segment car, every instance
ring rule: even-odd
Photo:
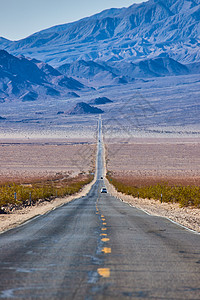
[[[103,179],[103,176],[101,176],[101,179]]]
[[[107,190],[104,186],[101,190],[101,193],[107,193]]]

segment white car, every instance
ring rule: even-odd
[[[101,190],[101,193],[107,193],[107,190],[104,186]]]

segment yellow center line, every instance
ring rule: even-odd
[[[102,218],[102,221],[105,221],[105,218]]]
[[[111,253],[111,248],[105,247],[102,249],[102,253],[103,251],[106,255],[107,254]]]
[[[107,236],[107,234],[105,233],[101,233],[100,236]]]
[[[110,269],[108,268],[99,268],[97,271],[99,275],[105,278],[111,277],[110,276]]]
[[[108,223],[103,223],[103,225],[106,225]]]
[[[106,231],[108,229],[106,228],[101,228],[102,231]]]
[[[101,218],[104,218],[103,214],[102,216],[101,214]]]
[[[101,241],[106,242],[110,240],[109,238],[102,238]]]

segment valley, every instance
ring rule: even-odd
[[[199,299],[200,263],[200,168],[200,16],[200,0],[151,0],[122,8],[111,8],[77,21],[47,28],[15,42],[0,36],[0,299],[109,299]],[[50,3],[42,13],[46,18],[50,7]],[[22,9],[25,14],[26,8],[25,4]]]

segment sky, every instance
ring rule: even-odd
[[[38,31],[57,25],[72,22],[88,16],[90,16],[103,10],[113,7],[118,8],[123,7],[127,7],[135,3],[140,3],[148,0],[99,0],[101,1],[93,0],[0,0],[0,36],[12,40],[18,40],[26,37]]]

